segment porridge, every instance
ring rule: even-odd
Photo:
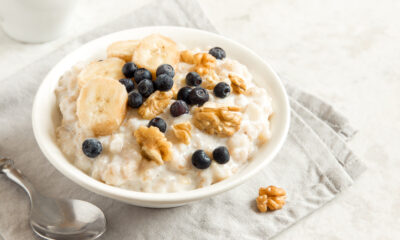
[[[218,47],[203,49],[188,49],[163,36],[155,34],[140,40],[130,40],[113,43],[107,48],[107,58],[96,61],[79,63],[61,77],[56,92],[57,99],[62,117],[61,125],[56,130],[57,141],[61,149],[71,163],[93,178],[110,185],[141,192],[174,192],[185,191],[203,187],[219,182],[233,175],[246,165],[259,146],[267,142],[270,137],[269,118],[272,113],[271,99],[264,89],[256,86],[246,66],[226,56],[225,51]]]

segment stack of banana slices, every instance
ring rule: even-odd
[[[175,68],[176,65],[179,61],[179,51],[176,43],[172,40],[164,36],[158,34],[154,34],[146,37],[141,40],[128,40],[112,43],[107,50],[107,59],[90,63],[81,71],[77,78],[80,92],[77,102],[77,114],[81,127],[92,130],[96,136],[110,135],[117,130],[124,120],[127,110],[127,106],[128,94],[125,87],[118,81],[123,78],[126,78],[122,72],[122,68],[126,62],[132,61],[140,68],[145,68],[150,71],[155,79],[156,69],[162,64],[169,64]]]

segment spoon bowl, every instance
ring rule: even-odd
[[[31,205],[30,220],[30,224],[33,231],[38,238],[48,240],[83,240],[96,239],[102,235],[106,229],[106,219],[102,211],[96,206],[88,202],[80,200],[51,198],[44,196],[37,192],[33,186],[21,172],[15,168],[12,160],[0,157],[0,173],[4,173],[7,177],[15,182],[23,188],[29,194]]]
[[[30,222],[32,229],[36,234],[44,239],[80,239],[95,239],[105,232],[105,224],[106,224],[104,215],[99,208],[85,201],[69,199],[59,199],[43,198],[40,203],[35,205],[32,209]]]

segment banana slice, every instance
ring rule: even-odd
[[[92,130],[95,135],[102,136],[111,134],[114,130],[118,129],[124,119],[126,112],[128,95],[124,86],[114,79],[108,78],[98,78],[83,86],[80,92],[77,102],[77,113],[80,125],[84,127]]]
[[[120,41],[112,43],[107,49],[107,54],[108,58],[114,57],[122,59],[127,62],[131,61],[132,59],[133,53],[140,42],[140,40],[128,40],[124,41]]]
[[[78,80],[78,84],[81,89],[84,85],[93,79],[104,78],[104,77],[113,79],[118,80],[125,77],[122,72],[122,69],[125,63],[126,62],[118,58],[109,58],[102,61],[96,61],[89,64],[80,72],[77,78]]]
[[[156,68],[162,64],[170,64],[174,68],[179,61],[180,57],[180,53],[178,49],[177,44],[171,39],[166,37],[159,34],[153,34],[141,40],[135,51],[134,50],[132,61],[140,67],[148,69],[153,75],[155,78]]]

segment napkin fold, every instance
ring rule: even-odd
[[[0,154],[14,159],[17,167],[21,169],[41,192],[50,196],[82,199],[94,203],[104,211],[108,221],[108,229],[103,239],[267,239],[277,234],[330,201],[342,191],[352,185],[353,181],[365,170],[365,166],[346,144],[355,132],[346,118],[339,113],[329,104],[288,84],[286,86],[290,99],[292,118],[288,137],[280,153],[265,169],[242,185],[232,190],[214,197],[181,207],[169,209],[151,209],[132,206],[103,197],[90,192],[73,183],[53,168],[41,153],[34,139],[31,124],[31,110],[34,94],[45,75],[61,58],[84,43],[103,35],[129,28],[156,25],[171,25],[191,27],[216,32],[196,1],[176,0],[161,0],[149,4],[131,13],[81,36],[9,77],[1,80],[0,97]],[[29,205],[24,192],[13,183],[0,176],[0,232],[5,239],[33,239],[28,219],[29,213]],[[258,213],[255,204],[259,186],[276,185],[284,188],[288,194],[287,202],[283,209],[274,212]]]

